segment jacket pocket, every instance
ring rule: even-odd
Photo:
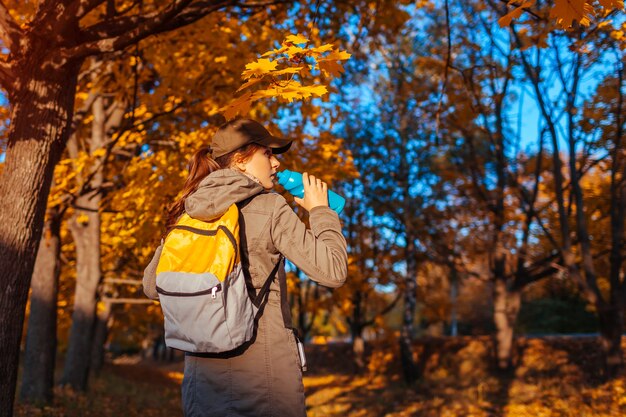
[[[287,335],[291,352],[298,369],[302,372],[307,370],[306,358],[304,352],[304,347],[302,343],[298,339],[294,330],[289,328],[285,328]]]

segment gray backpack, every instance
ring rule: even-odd
[[[165,341],[168,347],[194,353],[218,353],[233,350],[251,339],[254,332],[254,322],[276,273],[284,259],[282,255],[257,295],[253,288],[248,288],[240,258],[239,239],[238,208],[233,204],[226,214],[212,221],[206,222],[183,215],[164,240],[156,271],[156,288],[164,315]]]

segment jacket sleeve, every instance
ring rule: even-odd
[[[327,287],[336,288],[344,284],[347,277],[347,246],[346,241],[341,231],[341,226],[338,215],[331,209],[327,207],[314,207],[309,214],[311,229],[307,229],[305,225],[298,217],[282,196],[278,196],[274,209],[272,229],[272,239],[277,249],[313,280]]]
[[[152,259],[144,271],[143,280],[143,289],[146,296],[151,299],[156,300],[159,298],[158,294],[156,290],[156,271],[162,250],[162,243],[156,250],[154,255]]]

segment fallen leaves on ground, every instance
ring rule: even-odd
[[[626,380],[624,376],[606,382],[601,378],[598,340],[590,338],[521,339],[518,344],[516,368],[508,373],[500,373],[492,367],[492,348],[488,338],[467,338],[425,339],[415,345],[416,358],[423,370],[422,377],[412,388],[404,384],[394,345],[377,346],[369,350],[370,367],[357,374],[349,359],[350,347],[342,344],[308,347],[310,370],[304,377],[308,417],[404,417],[408,416],[433,417],[571,417],[610,417],[626,415]],[[93,378],[88,395],[57,388],[55,406],[42,408],[17,405],[16,416],[23,417],[133,416],[166,417],[182,416],[180,405],[180,384],[182,380],[182,363],[109,364],[98,377]]]

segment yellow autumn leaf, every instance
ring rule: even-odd
[[[263,93],[265,97],[269,97],[276,96],[291,103],[295,99],[303,97],[300,92],[301,84],[297,81],[291,80],[284,83],[275,84],[274,88],[270,89]]]
[[[229,120],[236,116],[240,114],[244,114],[248,112],[251,106],[251,100],[250,100],[252,93],[250,92],[246,92],[241,96],[233,101],[229,105],[222,109],[224,117]]]
[[[301,99],[308,98],[312,96],[321,96],[328,92],[326,86],[321,85],[309,86],[302,86],[299,82],[295,81],[291,81],[286,85],[277,87],[274,94],[283,99],[291,102],[295,99]]]
[[[307,50],[303,48],[296,46],[290,46],[286,48],[285,48],[283,52],[284,53],[290,58],[294,57],[296,55],[305,53]]]
[[[260,56],[263,57],[272,56],[282,54],[288,47],[286,46],[284,46],[278,49],[274,49],[264,53]]]
[[[311,49],[306,49],[301,47],[283,43],[283,45],[281,48],[272,50],[265,53],[261,55],[262,57],[275,56],[285,54],[290,58],[298,54],[307,54]]]
[[[285,82],[279,83],[273,83],[270,87],[263,90],[256,91],[252,96],[250,100],[253,101],[259,100],[265,98],[270,98],[275,97],[287,99],[287,96],[291,96],[300,84],[298,81],[290,80]],[[285,97],[281,97],[284,93]]]
[[[352,54],[345,52],[347,51],[333,51],[325,57],[324,60],[346,60],[350,58]]]
[[[331,44],[326,44],[318,47],[309,49],[309,52],[313,54],[322,54],[327,52],[333,50],[334,46]]]
[[[598,0],[601,6],[607,9],[616,9],[623,10],[624,8],[624,0]]]
[[[266,89],[259,90],[253,93],[249,99],[251,103],[252,102],[257,101],[264,98],[268,98],[277,97],[279,94],[276,85],[278,84],[272,84],[272,86]]]
[[[338,77],[344,70],[341,64],[333,60],[319,60],[318,65],[320,69],[325,75],[329,75],[334,77]]]
[[[311,95],[317,96],[321,96],[327,93],[328,91],[327,87],[323,85],[318,85],[316,86],[304,86],[303,85],[302,90]]]
[[[92,156],[98,158],[106,155],[106,149],[102,148],[100,148],[96,150],[92,153]]]
[[[608,21],[604,21],[598,24],[598,28],[600,29],[605,27],[613,25],[612,24],[612,20],[606,20]]]
[[[301,98],[301,94],[299,93],[297,89],[290,88],[286,88],[284,89],[278,90],[278,96],[283,99],[286,100],[291,103],[294,99],[296,99]]]
[[[285,39],[284,43],[291,43],[296,45],[301,44],[305,44],[309,41],[307,38],[300,34],[295,34],[297,35],[288,35]]]
[[[528,0],[523,3],[502,17],[498,20],[498,24],[502,27],[509,26],[513,19],[518,19],[521,15],[524,9],[531,7],[535,4],[535,0]]]
[[[84,91],[80,91],[76,93],[75,97],[76,101],[81,101],[79,102],[86,101],[89,96],[90,95],[86,92]]]
[[[246,70],[242,73],[242,77],[247,80],[249,78],[253,76],[262,76],[267,73],[276,69],[278,63],[276,61],[272,61],[268,59],[260,59],[255,62],[250,63],[245,66]]]
[[[86,214],[82,214],[76,217],[76,223],[80,224],[81,225],[87,225],[89,222],[89,218]]]
[[[619,41],[625,38],[625,36],[624,31],[618,30],[620,31],[614,30],[616,31],[611,31],[610,36],[614,39]]]
[[[304,78],[311,76],[311,71],[314,67],[312,65],[308,65],[308,64],[304,66],[300,69],[299,75]]]
[[[249,80],[244,84],[235,91],[238,92],[239,92],[249,87],[258,83],[264,79],[262,78],[253,78]]]
[[[293,74],[301,72],[302,68],[304,67],[287,67],[289,68],[284,68],[284,69],[271,72],[272,77],[273,76],[277,76],[287,74]]]
[[[574,21],[578,21],[581,26],[588,26],[590,22],[589,16],[594,14],[593,7],[584,0],[555,0],[554,5],[550,12],[550,17],[556,19],[557,24],[564,28],[570,28]]]

